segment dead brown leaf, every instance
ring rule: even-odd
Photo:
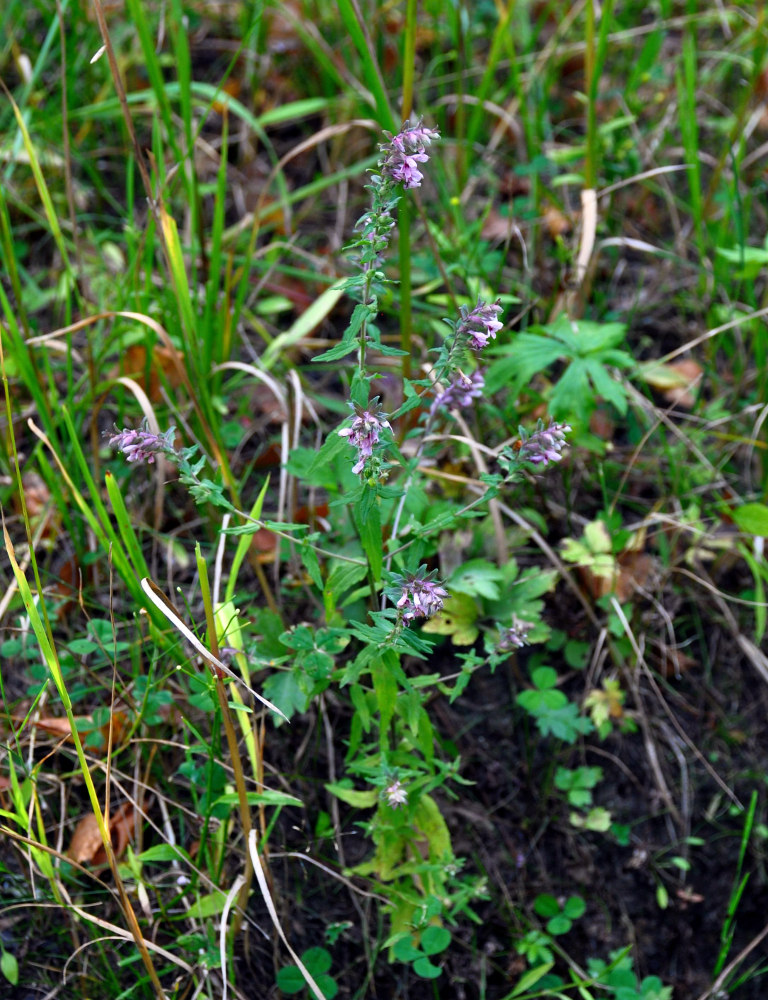
[[[666,678],[678,677],[690,670],[693,667],[698,666],[698,661],[692,657],[679,650],[671,648],[665,648],[659,668],[660,673]]]
[[[80,819],[75,829],[67,854],[73,860],[81,864],[93,862],[99,850],[103,851],[103,845],[97,818],[94,813],[88,813]]]
[[[562,212],[556,206],[549,205],[544,208],[543,217],[544,226],[553,240],[572,230],[572,221]]]
[[[133,344],[123,352],[119,369],[115,368],[109,374],[112,379],[120,375],[129,376],[139,383],[153,402],[159,401],[161,397],[160,387],[164,380],[172,390],[182,384],[183,359],[181,354],[161,344],[155,344],[148,359],[147,350],[143,344]]]
[[[97,818],[94,813],[88,813],[81,818],[75,829],[67,854],[73,860],[81,864],[104,865],[107,860]],[[126,801],[111,816],[108,827],[114,853],[118,859],[122,855],[133,838],[135,827],[135,809],[133,803]]]
[[[493,242],[500,241],[508,239],[511,233],[511,219],[507,216],[503,215],[495,209],[491,209],[484,222],[481,232],[481,237],[485,240]]]
[[[665,390],[662,394],[667,401],[675,405],[691,410],[695,404],[695,396],[691,390],[700,382],[703,372],[701,366],[692,359],[684,359],[677,362],[671,363],[668,367],[679,375],[684,381],[684,385],[671,387]]]

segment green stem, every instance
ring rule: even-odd
[[[587,139],[587,145],[585,169],[585,185],[587,189],[595,189],[597,172],[596,165],[597,149],[596,89],[595,66],[596,57],[595,48],[595,12],[592,0],[587,0],[585,7],[586,15],[584,69],[585,73],[585,89],[587,97],[586,121]]]
[[[217,695],[230,754],[237,793],[244,840],[247,845],[252,826],[250,807],[248,801],[244,773],[237,739],[223,679],[220,674],[215,674]],[[213,606],[207,572],[207,568],[198,542],[196,543],[195,554],[205,613],[209,647],[214,656],[219,657],[218,644]],[[238,935],[246,909],[253,875],[253,868],[249,851],[245,851],[245,860],[244,881],[239,893],[237,907],[230,932],[231,942]]]
[[[400,314],[401,336],[400,347],[405,353],[402,358],[402,375],[405,380],[411,377],[412,329],[413,325],[412,308],[411,261],[411,221],[410,204],[404,199],[399,206],[399,252]]]
[[[405,200],[400,205],[398,214],[399,244],[401,348],[405,353],[402,359],[402,375],[404,379],[411,377],[412,321],[411,271],[411,220],[410,207]],[[416,0],[408,0],[406,11],[404,39],[404,67],[402,87],[402,118],[404,122],[410,118],[413,107],[413,101],[415,66],[415,49],[418,5]]]

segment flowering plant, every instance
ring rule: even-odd
[[[329,511],[344,510],[343,524],[354,526],[355,540],[345,539],[334,554],[319,531],[300,524],[286,525],[239,512],[216,480],[201,477],[205,459],[194,457],[195,448],[173,451],[174,430],[155,436],[146,427],[114,433],[109,442],[131,462],[152,462],[159,453],[175,461],[197,502],[208,501],[241,518],[240,534],[268,529],[301,558],[309,578],[322,594],[324,624],[313,630],[301,624],[282,632],[279,644],[290,652],[289,664],[274,669],[263,685],[264,694],[287,718],[305,709],[332,684],[350,687],[355,710],[346,757],[347,774],[373,787],[359,791],[335,782],[328,788],[341,799],[376,809],[367,827],[375,846],[374,856],[354,870],[391,885],[390,908],[393,929],[417,926],[417,910],[427,898],[432,920],[450,917],[483,889],[462,875],[433,791],[448,782],[462,782],[459,760],[443,760],[434,738],[427,704],[431,688],[458,697],[475,671],[514,654],[540,635],[537,598],[549,585],[549,577],[538,588],[510,562],[496,567],[477,559],[447,576],[440,564],[439,535],[487,509],[510,481],[563,460],[568,424],[540,421],[532,432],[520,427],[518,442],[493,452],[501,472],[482,469],[477,496],[462,508],[445,504],[433,515],[422,472],[432,467],[450,436],[440,431],[475,419],[486,388],[481,355],[503,329],[502,302],[478,295],[459,306],[421,379],[403,379],[401,404],[388,413],[373,387],[381,377],[370,361],[404,355],[383,341],[378,323],[378,297],[388,280],[382,268],[395,227],[394,211],[403,193],[419,187],[437,132],[414,120],[386,139],[368,187],[372,203],[356,224],[356,238],[348,248],[356,271],[344,285],[357,304],[340,342],[312,360],[335,364],[354,352],[357,361],[350,383],[351,414],[328,436],[318,453],[294,449],[286,469],[314,490],[321,487],[330,493]],[[456,621],[481,598],[500,613],[486,633],[485,656],[475,650],[460,655],[461,670],[452,689],[441,675],[413,677],[412,663],[433,655],[433,634],[451,633],[457,642]],[[506,602],[500,584],[506,581],[528,591],[527,603]],[[414,836],[428,843],[416,868],[410,855]],[[459,638],[472,644],[480,633],[471,621]],[[417,873],[423,896],[412,888]]]

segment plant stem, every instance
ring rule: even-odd
[[[252,823],[243,768],[237,738],[222,676],[214,671],[216,682],[216,690],[232,764],[239,804],[239,808],[244,837],[246,844],[252,828]],[[198,542],[195,549],[197,566],[205,612],[209,647],[214,656],[219,657],[219,653],[214,614],[206,566]],[[245,858],[244,880],[238,896],[238,903],[230,932],[230,940],[233,941],[240,931],[248,900],[253,874],[253,868],[249,852],[246,849]]]

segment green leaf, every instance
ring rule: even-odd
[[[616,322],[604,323],[598,323],[586,320],[573,321],[573,329],[578,343],[580,355],[603,353],[622,344],[625,340],[627,328],[625,324]]]
[[[768,506],[761,503],[747,503],[734,510],[733,515],[734,520],[740,529],[748,534],[760,537],[768,537]]]
[[[446,599],[442,611],[422,624],[422,632],[450,636],[453,645],[471,645],[479,635],[479,630],[475,624],[479,615],[478,607],[472,597],[462,593],[454,593],[450,598]]]
[[[219,890],[212,893],[201,897],[192,904],[186,914],[192,919],[204,920],[222,913],[226,904],[227,894]]]
[[[303,952],[301,956],[301,960],[313,976],[318,976],[328,972],[332,963],[332,959],[330,954],[327,949],[321,946],[314,946]]]
[[[277,987],[284,993],[291,995],[301,992],[304,988],[306,983],[303,975],[296,965],[291,965],[279,969],[276,976]]]
[[[498,583],[503,579],[503,574],[499,567],[483,559],[473,559],[463,564],[454,571],[449,578],[448,583],[449,588],[469,595],[485,597],[491,600],[496,600],[500,597]]]
[[[526,992],[537,983],[550,971],[553,966],[554,962],[546,962],[527,971],[520,979],[513,990],[508,996],[510,1000]]]
[[[177,846],[166,843],[162,843],[153,846],[143,851],[137,855],[137,860],[143,864],[153,862],[169,862],[178,861],[182,859],[190,860],[189,856],[185,850]]]
[[[316,552],[305,539],[300,546],[300,553],[302,562],[306,570],[312,581],[319,590],[323,590],[323,584],[318,557]]]
[[[441,968],[432,964],[427,957],[422,956],[413,963],[413,969],[416,974],[422,978],[429,979],[436,979],[443,973]]]
[[[612,404],[622,416],[626,415],[628,404],[627,394],[624,386],[613,378],[602,364],[596,360],[591,360],[587,362],[589,376],[594,386],[596,393],[608,402]]]
[[[380,580],[383,566],[383,551],[380,510],[375,500],[371,503],[366,503],[365,499],[355,506],[355,519],[361,544],[368,559],[372,574],[376,581]]]
[[[15,986],[18,984],[18,963],[16,957],[11,952],[3,950],[0,956],[0,970],[7,981]]]
[[[296,714],[305,712],[308,708],[310,697],[301,685],[299,676],[292,670],[278,670],[264,681],[263,690],[264,697],[278,707],[289,720]]]
[[[451,939],[451,932],[446,928],[438,926],[429,926],[421,934],[420,946],[427,955],[432,956],[444,951],[449,946]]]
[[[550,918],[560,914],[561,910],[560,904],[554,896],[550,894],[539,894],[534,901],[534,910],[536,914],[544,918]]]
[[[413,820],[415,826],[424,834],[429,846],[429,854],[431,859],[444,859],[452,856],[452,851],[450,835],[447,825],[434,799],[425,793],[419,797],[414,813]]]
[[[549,409],[552,416],[559,420],[565,419],[583,425],[588,424],[589,416],[595,407],[594,394],[589,383],[587,363],[580,359],[574,359],[552,390],[549,402]]]
[[[640,985],[640,991],[642,1000],[671,1000],[673,992],[673,987],[665,987],[657,976],[648,976],[643,979]]]
[[[572,920],[579,919],[586,911],[586,904],[583,898],[579,896],[572,896],[567,899],[562,912]]]
[[[514,388],[532,380],[533,376],[543,371],[565,354],[563,344],[551,338],[528,332],[517,335],[511,345],[504,349],[505,358],[490,365],[486,378],[486,387],[491,394],[508,386],[511,381]]]
[[[338,604],[342,596],[352,587],[366,576],[367,572],[366,565],[359,563],[341,562],[336,564],[328,575],[324,589],[333,597],[334,601]]]
[[[732,276],[738,279],[754,280],[768,261],[768,250],[760,247],[739,246],[734,248],[716,248],[717,255],[735,266]]]
[[[601,807],[594,807],[590,812],[585,815],[574,813],[570,814],[570,821],[573,826],[586,829],[597,832],[607,832],[611,826],[611,815],[609,811]]]
[[[406,935],[398,940],[393,947],[393,954],[399,961],[410,963],[424,956],[422,952],[417,949],[411,941],[410,936]]]
[[[546,928],[548,933],[555,937],[569,932],[572,926],[572,921],[563,914],[558,914],[547,922]]]
[[[551,667],[543,666],[535,669],[532,673],[532,680],[535,686],[541,690],[553,688],[557,685],[558,677],[557,672]]]
[[[350,805],[356,808],[370,808],[376,805],[378,795],[376,789],[362,791],[354,789],[350,786],[339,783],[330,783],[325,785],[326,790],[330,792],[338,798]]]
[[[300,799],[281,791],[268,789],[261,792],[246,792],[246,798],[249,804],[258,805],[289,806],[303,808],[303,804]],[[212,806],[227,805],[237,805],[239,801],[239,794],[235,791],[222,793],[216,799]]]
[[[394,672],[388,669],[388,664],[378,658],[373,662],[371,670],[382,732],[386,732],[393,716],[398,695],[398,685]]]
[[[326,1000],[332,1000],[338,994],[339,988],[337,982],[329,975],[325,974],[321,974],[315,977],[318,987],[324,995]]]
[[[75,655],[82,656],[98,651],[100,648],[96,642],[88,639],[75,639],[70,641],[67,645],[68,650]]]

